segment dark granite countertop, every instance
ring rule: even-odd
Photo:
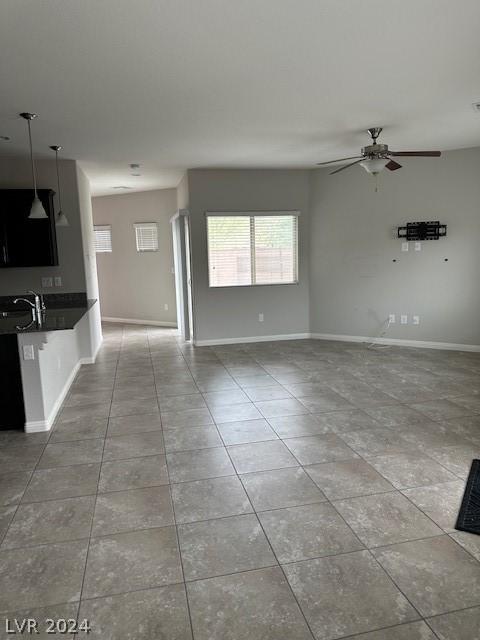
[[[45,296],[46,309],[42,314],[42,323],[32,322],[32,315],[31,308],[23,302],[13,305],[14,296],[0,297],[0,335],[5,335],[29,333],[38,333],[63,330],[71,330],[95,303],[96,299],[87,299],[86,294],[51,294]],[[16,297],[25,297],[30,300],[32,295],[20,295]]]

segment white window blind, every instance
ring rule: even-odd
[[[94,244],[96,252],[112,252],[111,227],[110,225],[95,225],[94,228]]]
[[[298,281],[297,265],[298,245],[298,218],[296,214],[234,214],[224,215],[207,213],[208,258],[209,266],[209,287],[239,286],[294,283]]]
[[[156,223],[136,223],[134,225],[136,237],[136,244],[137,252],[158,251],[158,232]]]

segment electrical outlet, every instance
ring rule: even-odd
[[[408,316],[406,315],[401,315],[400,320],[402,325],[408,324]]]
[[[23,348],[23,356],[24,360],[33,360],[35,359],[34,350],[34,346],[32,345],[24,345]]]
[[[42,277],[41,281],[42,283],[42,288],[49,288],[53,286],[53,281],[52,277]]]
[[[164,306],[164,310],[167,311],[168,311],[169,307],[167,303],[165,303]]]
[[[61,287],[62,285],[62,280],[61,276],[56,276],[54,279],[55,288],[56,287]]]
[[[401,249],[402,252],[408,252],[409,248],[409,243],[407,242],[402,242]]]
[[[264,315],[263,313],[259,313],[258,318],[259,322],[264,322]]]
[[[419,325],[420,323],[420,316],[416,315],[413,315],[412,318],[412,324],[415,325]]]
[[[389,319],[388,317],[389,324],[395,324],[396,320],[395,314],[389,314]]]
[[[421,251],[422,249],[422,243],[420,242],[415,242],[415,243],[414,247],[415,251]]]

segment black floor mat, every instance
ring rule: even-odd
[[[480,535],[480,460],[474,459],[472,463],[464,494],[458,518],[455,527],[457,530],[464,531]]]

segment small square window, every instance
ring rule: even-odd
[[[137,223],[134,225],[135,231],[137,252],[147,252],[158,251],[158,232],[156,223]]]
[[[94,244],[96,253],[108,252],[112,252],[111,225],[94,225]]]

